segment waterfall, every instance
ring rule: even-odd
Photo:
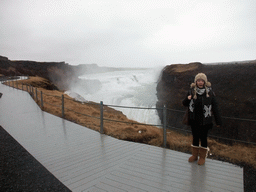
[[[105,105],[112,105],[132,107],[137,107],[135,108],[125,108],[115,107],[115,109],[121,111],[130,119],[137,121],[141,123],[154,124],[159,124],[159,118],[155,109],[136,109],[139,108],[155,108],[156,100],[156,83],[160,70],[154,69],[138,69],[136,70],[129,70],[106,72],[87,74],[85,74],[79,77],[83,83],[79,83],[78,85],[72,87],[70,91],[75,92],[83,97],[87,100],[97,102],[103,101]]]

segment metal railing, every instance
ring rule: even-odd
[[[104,132],[104,121],[108,121],[133,124],[144,125],[159,127],[163,128],[163,147],[166,148],[167,140],[167,129],[171,130],[175,130],[179,132],[184,132],[187,134],[191,134],[191,129],[187,126],[182,124],[182,118],[185,112],[185,111],[173,109],[170,109],[165,106],[161,108],[132,107],[127,106],[109,105],[103,104],[103,101],[100,101],[100,103],[89,103],[94,105],[98,105],[100,109],[100,116],[93,116],[81,113],[82,112],[75,111],[69,108],[65,107],[65,100],[74,100],[76,99],[71,99],[64,96],[64,93],[60,96],[54,95],[50,95],[37,90],[37,88],[27,84],[21,84],[21,89],[25,91],[29,92],[32,98],[36,100],[42,109],[44,109],[44,105],[46,104],[57,107],[61,108],[61,117],[65,119],[65,110],[72,111],[75,113],[91,118],[95,118],[100,120],[100,133],[103,134]],[[114,119],[104,118],[104,107],[124,108],[128,108],[142,110],[152,110],[161,111],[162,115],[162,124],[149,124],[137,122],[133,122],[118,120]],[[240,140],[235,138],[231,138],[220,136],[216,134],[209,134],[209,137],[216,139],[220,141],[226,141],[230,142],[247,144],[252,145],[256,145],[256,143],[249,140]],[[241,121],[248,122],[255,125],[256,121],[255,119],[249,119],[229,117],[222,116],[223,119],[237,121]],[[43,99],[43,95],[59,98],[60,104],[49,103]],[[17,79],[13,80],[2,81],[7,83],[7,85],[17,89],[18,87]],[[167,119],[167,115],[170,116],[170,113],[177,113],[173,116],[177,118],[172,119],[171,124]],[[251,134],[252,138],[256,137],[256,130],[254,129]]]

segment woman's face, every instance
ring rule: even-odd
[[[204,80],[200,79],[196,81],[196,83],[197,87],[202,88],[203,88],[205,83]]]

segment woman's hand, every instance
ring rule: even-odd
[[[192,99],[192,95],[189,95],[188,98],[188,100],[191,100]]]

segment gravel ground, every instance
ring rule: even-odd
[[[244,170],[244,191],[247,192],[256,192],[256,169],[251,166],[245,165],[243,166]]]
[[[67,192],[71,191],[54,176],[27,151],[11,136],[0,126],[0,191],[6,191],[4,192],[13,191],[20,191],[24,192],[31,191],[29,192],[46,191],[56,192],[55,191]]]

